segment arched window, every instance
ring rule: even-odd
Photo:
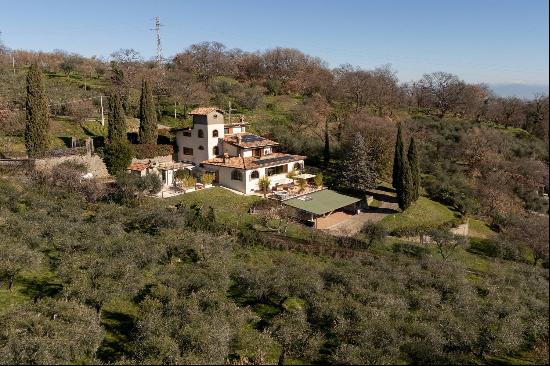
[[[199,138],[203,138],[204,137],[204,133],[202,129],[199,129],[198,132],[198,136]]]
[[[258,179],[259,177],[259,172],[257,171],[252,171],[251,174],[251,179]]]
[[[234,180],[242,181],[242,172],[239,170],[236,169],[231,172],[231,179]]]
[[[212,133],[212,137],[218,137],[218,130],[213,130]]]
[[[198,148],[200,150],[204,150],[204,148],[201,144]]]
[[[302,166],[301,163],[295,163],[294,166],[294,170],[300,171],[302,170]]]
[[[217,156],[218,154],[219,156],[219,150],[218,146],[214,146],[212,150],[212,153]]]

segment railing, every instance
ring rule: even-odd
[[[308,186],[304,192],[293,193],[286,191],[276,191],[271,193],[268,197],[268,198],[283,202],[292,199],[304,196],[320,191],[327,189],[329,188],[325,187],[326,186],[317,187]],[[284,196],[286,197],[281,197],[284,195],[278,195],[277,192],[285,192],[288,194]]]

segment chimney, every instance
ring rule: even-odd
[[[229,155],[227,152],[223,154],[223,163],[226,164],[228,159],[229,159]]]

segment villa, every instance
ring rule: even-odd
[[[287,175],[291,171],[303,172],[305,156],[287,154],[279,151],[279,144],[266,138],[246,132],[247,124],[242,118],[238,123],[225,124],[223,110],[213,107],[194,109],[191,113],[193,120],[193,127],[174,130],[178,148],[178,162],[193,164],[198,169],[215,173],[215,183],[235,190],[245,194],[253,193],[259,190],[258,181],[266,175],[270,180],[270,188],[291,183]]]

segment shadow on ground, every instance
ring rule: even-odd
[[[24,278],[20,280],[22,287],[20,292],[26,295],[35,301],[41,298],[48,297],[53,297],[61,291],[62,285],[58,283],[52,282],[50,278],[37,278],[34,277],[30,278]]]
[[[121,356],[131,356],[130,344],[135,322],[134,317],[128,314],[120,312],[102,310],[101,319],[102,324],[107,333],[97,352],[97,356],[102,362],[111,363],[121,358]]]

